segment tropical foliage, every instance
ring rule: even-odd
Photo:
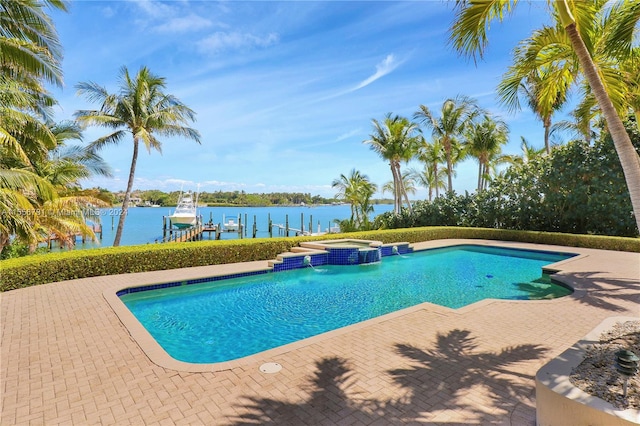
[[[365,175],[353,168],[348,176],[343,174],[332,182],[332,187],[338,189],[336,198],[350,204],[351,208],[351,215],[349,220],[340,221],[340,226],[343,231],[365,230],[370,229],[370,214],[373,213],[373,206],[371,202],[372,196],[377,190],[377,186],[369,180],[368,176]]]
[[[469,226],[507,229],[626,236],[634,237],[640,235],[635,222],[627,188],[624,184],[624,175],[609,134],[603,131],[603,136],[592,144],[585,141],[576,140],[554,149],[550,156],[535,157],[526,162],[515,164],[508,168],[503,175],[497,177],[486,191],[479,193],[459,195],[450,192],[446,197],[437,197],[432,202],[426,201],[416,202],[413,213],[403,210],[401,214],[385,213],[375,218],[376,227],[397,228],[420,226]],[[636,151],[640,153],[640,135],[633,119],[626,127],[633,136]]]
[[[453,191],[453,186],[452,179],[454,175],[454,168],[455,164],[464,157],[460,144],[460,139],[468,127],[478,115],[482,113],[475,100],[465,96],[458,96],[455,98],[451,98],[444,101],[439,116],[436,116],[429,108],[424,105],[420,105],[418,110],[414,115],[427,130],[431,130],[433,139],[443,146],[447,167],[447,192]]]
[[[477,159],[479,167],[477,193],[487,189],[492,173],[499,164],[511,161],[510,157],[501,155],[501,147],[507,143],[508,139],[508,127],[503,121],[494,119],[488,115],[485,115],[482,121],[470,124],[465,131],[463,147],[465,151],[468,155]]]
[[[76,233],[95,238],[91,228],[87,226],[83,208],[89,205],[101,205],[101,201],[89,195],[78,193],[80,180],[94,173],[108,174],[108,169],[99,157],[90,150],[67,145],[67,139],[81,139],[80,133],[67,123],[53,124],[52,106],[57,103],[44,87],[45,83],[62,84],[62,73],[60,68],[61,48],[54,26],[45,11],[46,6],[66,10],[64,2],[57,0],[40,1],[30,0],[13,0],[0,2],[0,113],[0,253],[12,241],[14,246],[9,253],[34,252],[39,242],[55,238],[68,245],[73,244]]]
[[[548,0],[550,15],[556,24],[554,41],[550,43],[541,36],[535,38],[551,50],[537,50],[530,65],[515,73],[524,76],[533,76],[533,94],[537,99],[536,105],[543,105],[547,113],[562,100],[557,87],[546,81],[546,73],[559,72],[556,82],[561,86],[571,83],[570,74],[578,70],[587,84],[584,88],[587,98],[595,99],[599,112],[605,119],[623,171],[635,215],[636,226],[640,229],[640,160],[622,121],[630,111],[636,113],[638,95],[637,84],[638,67],[637,54],[637,25],[640,18],[640,6],[638,2],[597,0],[591,1]],[[456,18],[451,29],[451,42],[458,51],[467,56],[481,58],[488,43],[487,31],[492,20],[501,20],[512,13],[518,1],[506,0],[497,2],[465,0],[458,0],[456,4]],[[592,108],[583,106],[582,111],[590,113]],[[566,40],[562,48],[558,48],[560,39]],[[526,60],[520,57],[519,65]]]
[[[411,204],[403,181],[401,169],[401,163],[410,161],[415,155],[420,139],[417,135],[418,128],[417,124],[411,122],[406,118],[388,113],[382,123],[373,118],[373,132],[370,136],[370,140],[363,141],[382,158],[389,163],[393,179],[394,211],[399,212],[404,201],[408,209],[411,210]]]
[[[194,140],[200,144],[200,134],[194,129],[184,125],[195,120],[195,113],[175,97],[163,92],[166,85],[165,79],[151,73],[146,67],[142,67],[135,76],[131,76],[127,68],[123,67],[120,72],[120,87],[118,93],[112,94],[102,87],[92,82],[77,84],[78,94],[83,95],[91,102],[97,102],[101,107],[97,110],[81,110],[76,113],[77,121],[85,126],[95,125],[114,130],[112,132],[91,143],[93,149],[99,150],[109,145],[121,142],[128,133],[132,135],[133,152],[127,187],[113,245],[118,247],[121,238],[132,191],[140,142],[142,142],[149,153],[154,149],[161,152],[162,143],[155,135],[171,137],[178,136]]]

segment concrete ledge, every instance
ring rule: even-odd
[[[612,327],[616,322],[633,321],[640,319],[635,317],[611,317],[602,322],[580,341],[542,367],[536,374],[536,417],[538,426],[567,425],[601,425],[605,426],[634,425],[640,424],[640,410],[631,409],[621,410],[616,408],[611,404],[601,399],[584,392],[570,383],[569,377],[573,368],[577,367],[582,362],[586,350],[589,346],[598,342],[601,334]]]

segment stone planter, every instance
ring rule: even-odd
[[[583,360],[586,349],[591,345],[598,342],[601,334],[612,327],[616,322],[633,321],[639,318],[627,317],[613,317],[605,320],[580,341],[542,367],[536,374],[536,414],[538,426],[596,425],[611,426],[640,424],[640,410],[630,409],[622,410],[599,398],[591,395],[581,390],[570,383],[569,377],[573,368],[577,367]]]

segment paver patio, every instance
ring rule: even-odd
[[[102,295],[105,289],[137,283],[150,283],[225,273],[266,266],[266,261],[73,280],[1,293],[1,381],[2,403],[0,425],[104,424],[309,425],[478,424],[535,425],[535,371],[566,349],[609,316],[640,316],[640,254],[528,244],[501,242],[502,246],[568,251],[584,255],[564,263],[560,277],[578,290],[573,294],[556,300],[534,301],[484,301],[456,310],[425,304],[306,340],[233,363],[224,371],[191,372],[162,367],[151,361]],[[272,375],[259,372],[259,366],[266,362],[278,362],[284,369]],[[421,248],[469,242],[464,239],[421,243],[414,246]]]

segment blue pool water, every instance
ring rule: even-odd
[[[542,266],[569,258],[571,254],[552,253],[476,246],[455,246],[447,248],[422,251],[407,255],[386,257],[379,263],[353,266],[327,266],[264,274],[185,286],[123,294],[121,299],[161,346],[175,359],[193,363],[212,363],[236,359],[425,302],[457,308],[488,298],[501,299],[535,299],[561,297],[572,291],[553,283],[542,274]]]

